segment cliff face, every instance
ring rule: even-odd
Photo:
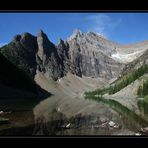
[[[38,66],[38,70],[44,73],[46,73],[55,80],[56,80],[61,77],[63,76],[63,61],[59,56],[57,49],[57,47],[52,43],[51,43],[45,33],[44,34],[42,30],[38,33],[37,38],[38,50],[36,54],[36,61]]]
[[[28,33],[25,33],[21,35],[16,35],[13,41],[7,45],[1,48],[1,52],[11,61],[22,68],[30,74],[33,79],[37,69],[44,74],[56,80],[64,76],[69,72],[76,75],[80,77],[83,75],[89,77],[98,77],[103,78],[110,79],[118,76],[123,65],[119,63],[111,58],[111,54],[115,52],[115,48],[116,44],[94,33],[90,32],[85,34],[78,30],[74,32],[72,36],[68,40],[64,41],[61,38],[60,40],[57,46],[56,46],[50,41],[45,33],[41,29],[36,37]]]
[[[69,51],[70,59],[74,66],[75,64],[76,66],[76,74],[80,76],[85,75],[83,76],[92,77],[100,77],[108,79],[114,78],[114,77],[118,76],[122,64],[119,63],[112,59],[110,56],[114,51],[115,46],[114,43],[111,42],[102,37],[97,35],[97,34],[91,32],[84,34],[82,33],[78,30],[68,41],[69,47]]]
[[[13,40],[13,41],[1,48],[0,51],[3,55],[13,63],[24,70],[33,78],[36,72],[36,59],[35,54],[37,51],[37,46],[36,37],[28,33],[25,33],[21,35],[16,35]]]
[[[147,66],[148,62],[148,50],[146,50],[142,55],[131,62],[125,65],[122,71],[121,72],[122,75],[124,75],[139,68],[143,65],[146,64]]]

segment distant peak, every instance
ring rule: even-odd
[[[45,34],[47,33],[43,33],[45,32],[41,29],[40,28],[37,34],[37,37],[41,37],[45,38],[43,37],[47,38],[49,37]]]
[[[23,32],[25,33],[15,35],[13,39],[13,41],[20,41],[32,38],[32,37],[36,37],[35,36],[27,32]]]
[[[21,34],[22,37],[31,36],[33,35],[29,34],[31,33],[25,32]]]
[[[59,42],[63,41],[62,38],[57,39],[59,40]]]
[[[103,38],[107,38],[101,34],[97,32],[88,31],[86,34],[89,35],[98,36]]]
[[[58,44],[63,43],[65,42],[60,38],[58,40]]]
[[[76,28],[73,32],[73,34],[82,34],[82,31],[81,30],[77,28],[77,30]]]
[[[43,30],[41,29],[39,29],[38,34],[44,34]]]
[[[18,34],[14,36],[13,41],[20,41],[21,37],[21,36],[22,35]]]
[[[79,36],[82,36],[83,34],[81,30],[79,29],[75,29],[72,34],[68,39],[69,40],[71,40]]]

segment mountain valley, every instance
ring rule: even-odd
[[[59,39],[58,45],[55,45],[49,40],[47,35],[40,29],[36,36],[32,35],[29,33],[24,33],[20,35],[16,35],[11,42],[0,48],[0,63],[1,67],[0,90],[0,102],[7,100],[11,101],[17,98],[21,102],[21,98],[27,100],[35,100],[29,116],[27,111],[27,115],[31,120],[28,124],[22,125],[18,123],[12,126],[11,129],[12,134],[18,134],[31,126],[31,129],[29,135],[126,135],[146,134],[140,131],[148,127],[148,105],[146,101],[148,84],[147,77],[148,70],[147,66],[148,62],[148,41],[126,45],[122,45],[109,40],[102,36],[94,32],[88,32],[84,33],[77,29],[76,29],[70,37],[65,40]],[[10,127],[0,127],[0,135],[9,133]],[[12,111],[12,115],[14,109],[9,110],[0,105],[0,109],[4,111]],[[10,122],[20,119],[21,113],[20,114]],[[1,114],[2,117],[9,117],[11,120],[11,115],[7,115]],[[16,130],[17,126],[22,128]]]

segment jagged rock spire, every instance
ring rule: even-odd
[[[70,37],[67,39],[68,41],[73,39],[79,36],[82,36],[83,34],[81,30],[79,29],[75,29]]]
[[[43,34],[44,33],[42,29],[39,29],[38,34]]]

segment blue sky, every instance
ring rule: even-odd
[[[124,44],[136,42],[146,40],[148,40],[148,13],[0,13],[0,46],[5,43],[7,43],[11,41],[12,40],[14,35],[23,33],[24,32],[28,32],[34,35],[36,35],[39,29],[41,29],[46,33],[48,37],[53,43],[57,44],[59,38],[66,39],[71,35],[74,29],[79,29],[83,32],[92,31],[97,32],[101,34],[110,40]]]

